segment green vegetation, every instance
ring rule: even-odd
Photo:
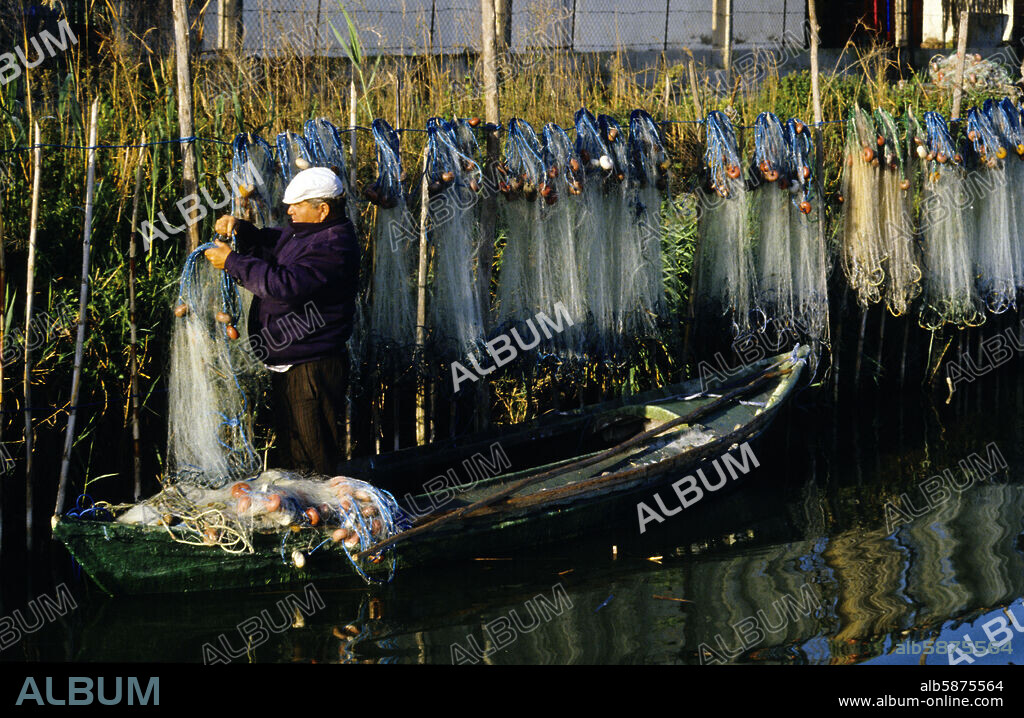
[[[322,116],[347,127],[349,82],[355,70],[359,91],[358,124],[379,116],[395,120],[397,92],[401,91],[399,126],[423,128],[429,115],[483,116],[482,81],[472,56],[368,58],[348,35],[348,58],[310,58],[286,49],[265,58],[226,53],[193,61],[196,136],[229,141],[241,130],[259,132],[268,140],[285,128],[298,130],[307,118]],[[82,43],[0,88],[0,168],[6,272],[5,326],[8,333],[23,323],[25,266],[31,186],[31,152],[9,150],[29,145],[31,124],[39,121],[46,145],[85,145],[90,100],[100,97],[100,139],[106,145],[135,145],[143,131],[153,140],[178,137],[173,58],[153,55],[137,40],[125,44],[116,33],[101,33],[87,56]],[[510,57],[501,61],[500,104],[504,118],[520,116],[538,128],[552,119],[566,127],[579,106],[625,119],[632,108],[643,107],[667,124],[664,138],[672,161],[671,198],[665,204],[668,295],[676,317],[683,313],[696,233],[691,190],[700,170],[704,145],[682,64],[631,72],[622,56],[596,58],[556,51]],[[136,150],[118,148],[99,151],[90,294],[79,435],[74,457],[74,496],[89,478],[110,474],[130,475],[128,244]],[[85,152],[79,149],[44,148],[36,308],[56,317],[63,305],[77,307],[85,179]],[[157,474],[165,442],[164,375],[177,276],[187,249],[186,232],[158,241],[138,265],[138,318],[147,476]],[[842,120],[853,101],[901,112],[905,106],[949,112],[949,95],[925,88],[924,79],[898,71],[884,47],[862,52],[853,72],[822,76],[822,104],[825,120]],[[782,76],[766,61],[752,82],[738,77],[732,87],[714,84],[702,67],[698,92],[705,111],[717,108],[729,113],[737,125],[751,125],[761,110],[813,121],[809,74],[805,71]],[[38,451],[56,448],[66,424],[73,351],[73,326],[57,327],[34,352],[33,398],[34,412]],[[643,341],[635,367],[593,368],[588,391],[561,403],[573,403],[611,389],[634,391],[681,375],[685,371],[660,342]],[[163,211],[170,224],[182,224],[175,203],[182,197],[179,145],[174,142],[152,146],[145,154],[143,217],[152,222]],[[518,376],[497,382],[492,404],[494,421],[519,420],[550,408],[543,387],[531,395]],[[3,367],[3,442],[15,458],[22,449],[21,356]],[[219,198],[216,181],[231,167],[227,145],[198,141],[200,185]],[[841,165],[842,125],[825,126],[826,194],[834,194]],[[373,180],[373,143],[366,133],[358,133],[358,185]],[[413,181],[425,135],[404,134],[403,160]],[[754,133],[745,130],[742,137],[749,158]],[[204,238],[212,229],[212,214],[201,225]],[[985,97],[965,96],[964,107]],[[667,74],[672,94],[664,94]],[[373,219],[366,209],[364,227]]]

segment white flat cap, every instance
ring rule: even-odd
[[[316,167],[301,171],[296,174],[285,190],[283,200],[286,205],[295,204],[309,199],[338,197],[344,195],[344,186],[339,178],[331,169],[324,167]]]

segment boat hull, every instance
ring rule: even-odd
[[[564,474],[396,546],[399,566],[420,565],[480,557],[513,557],[532,547],[559,542],[598,530],[613,523],[636,522],[636,502],[650,496],[651,491],[738,446],[755,439],[769,425],[797,383],[803,362],[794,354],[789,362],[782,355],[751,365],[748,376],[782,361],[788,372],[747,398],[752,400],[721,411],[703,427],[715,438],[698,445],[675,449],[671,432],[661,443],[653,442],[578,471]],[[168,529],[61,517],[54,526],[54,537],[62,542],[100,588],[111,595],[191,592],[299,585],[315,580],[359,580],[348,559],[333,545],[310,553],[301,569],[291,559],[291,551],[276,534],[253,536],[253,553],[229,554],[216,547],[177,542]],[[626,398],[612,414],[599,412],[584,422],[585,409],[566,419],[592,427],[595,420],[628,412],[655,426],[713,399],[673,397],[673,391],[693,389],[689,383],[638,396],[642,403],[630,404]],[[494,477],[447,506],[445,512],[493,492],[497,488],[548,468],[534,466],[516,473]],[[353,464],[352,476],[374,480],[366,461]],[[411,459],[430,450],[427,446],[406,452]],[[467,452],[487,442],[466,441]],[[407,459],[396,457],[390,471]]]

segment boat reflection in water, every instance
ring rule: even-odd
[[[1024,663],[1024,488],[1020,437],[1024,434],[1024,381],[1007,388],[1005,375],[1001,392],[990,383],[964,387],[951,404],[887,405],[874,399],[846,412],[812,406],[813,392],[796,397],[790,414],[781,416],[756,447],[760,466],[715,495],[638,533],[636,499],[614,509],[622,517],[599,536],[534,550],[514,560],[479,560],[437,568],[406,567],[389,587],[377,589],[316,583],[327,607],[273,635],[248,656],[231,660],[465,663],[762,663],[949,662],[948,645],[959,642],[958,662]],[[67,620],[23,637],[19,648],[4,650],[3,659],[203,661],[203,647],[226,635],[239,646],[238,624],[275,604],[283,593],[106,598],[87,590]],[[930,507],[921,483],[946,471],[960,485],[967,483],[962,466],[974,454],[998,470],[943,499],[933,488]],[[979,646],[1010,637],[999,652],[982,656]],[[993,441],[1007,468],[998,469],[988,448]]]

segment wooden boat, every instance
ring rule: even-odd
[[[637,503],[665,483],[761,434],[791,394],[804,367],[807,347],[753,363],[721,381],[691,381],[566,412],[546,415],[530,423],[349,462],[342,467],[342,473],[388,490],[418,519],[412,532],[394,545],[401,566],[479,557],[514,556],[528,548],[564,540],[614,523],[637,525]],[[252,553],[230,554],[217,547],[178,542],[167,528],[60,517],[54,520],[54,537],[63,542],[85,571],[107,594],[170,593],[305,584],[312,580],[352,579],[356,574],[341,548],[331,545],[308,553],[301,567],[295,565],[279,534],[255,534]],[[497,500],[480,502],[499,493],[508,494]]]

